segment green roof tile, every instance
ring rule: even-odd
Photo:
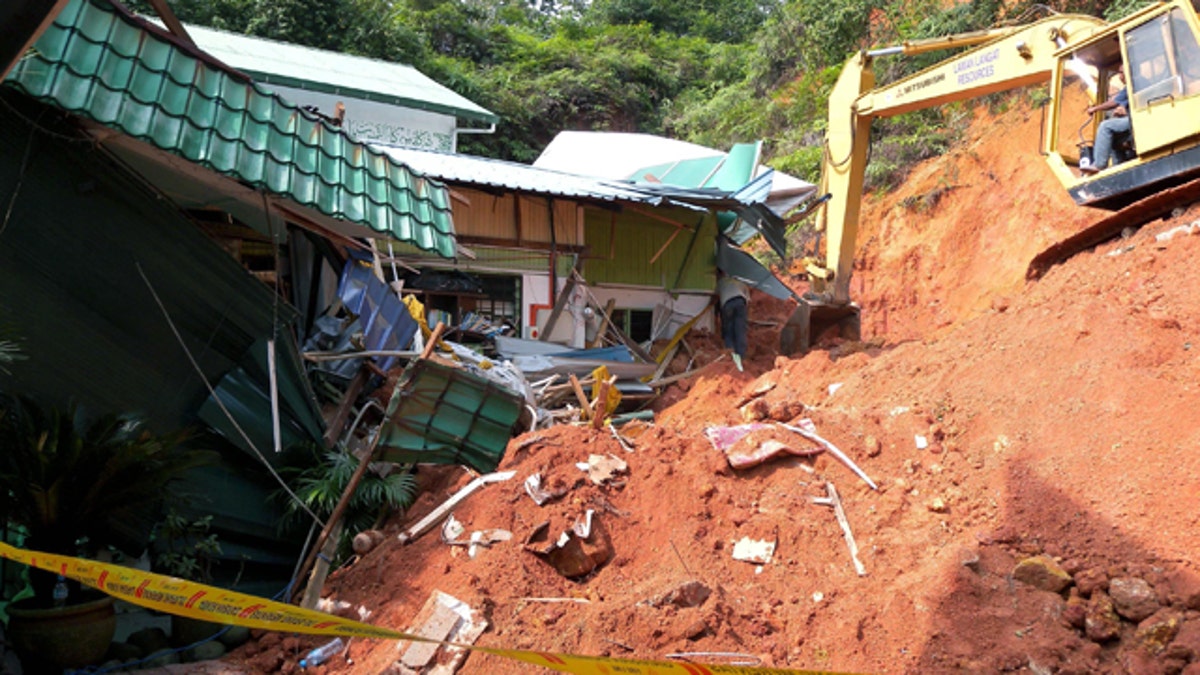
[[[15,67],[5,82],[34,97],[113,128],[206,167],[340,219],[359,224],[446,257],[454,257],[454,235],[448,192],[444,185],[415,174],[404,165],[354,139],[256,85],[162,36],[158,31],[102,0],[72,0],[36,43],[34,50]]]

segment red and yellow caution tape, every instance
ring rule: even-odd
[[[439,641],[371,625],[246,594],[117,565],[60,555],[25,550],[0,542],[0,556],[71,579],[133,604],[176,615],[220,623],[275,631],[334,636],[391,639],[444,644]],[[794,670],[726,665],[704,665],[695,663],[605,658],[504,649],[445,643],[461,648],[500,656],[574,675],[835,675],[828,671]]]

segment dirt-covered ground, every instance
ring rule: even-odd
[[[756,324],[746,373],[738,373],[726,358],[698,377],[673,386],[659,402],[653,426],[626,428],[636,447],[628,452],[607,432],[564,425],[515,438],[501,468],[517,471],[515,479],[479,490],[453,513],[470,530],[509,529],[515,537],[469,558],[463,548],[443,545],[436,531],[404,547],[394,538],[331,578],[326,594],[373,611],[370,621],[404,631],[434,589],[444,591],[481,610],[491,624],[477,645],[579,654],[660,659],[677,652],[737,652],[779,668],[868,672],[1200,673],[1200,489],[1200,290],[1195,271],[1200,237],[1183,234],[1158,242],[1154,236],[1200,219],[1200,207],[1069,260],[1035,283],[1024,280],[1027,262],[1047,245],[1102,215],[1073,205],[1036,154],[1040,112],[1016,108],[995,119],[981,111],[964,146],[917,168],[900,191],[867,199],[854,294],[863,307],[864,343],[836,344],[796,359],[776,356],[778,327]],[[736,472],[705,437],[705,429],[766,416],[766,421],[811,419],[817,432],[852,457],[880,487],[874,491],[826,452],[813,459],[788,457]],[[546,520],[556,535],[589,508],[611,539],[614,559],[579,581],[566,580],[522,544]],[[395,643],[357,640],[323,672],[380,673],[398,658]],[[298,650],[317,641],[273,638],[253,644],[234,658],[264,671],[293,670]],[[439,468],[421,473],[429,489],[405,520],[388,524],[393,536],[471,479],[461,469]],[[858,576],[832,508],[812,501],[826,495],[826,481],[837,486],[866,576]],[[540,669],[493,656],[474,653],[459,672],[474,675],[526,674]],[[601,487],[574,466],[594,454],[619,456],[629,469]],[[734,544],[744,537],[778,542],[771,562],[761,565],[732,559]],[[570,488],[558,501],[538,507],[521,485],[535,471],[552,487]],[[751,319],[782,322],[790,307],[756,296]],[[692,336],[701,361],[722,352],[712,337]],[[697,607],[683,590],[693,580],[711,592]],[[776,439],[803,450],[811,445],[793,432],[777,431]]]

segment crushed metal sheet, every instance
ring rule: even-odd
[[[547,562],[566,578],[576,578],[586,575],[608,563],[615,555],[611,540],[594,511],[589,510],[552,540],[550,521],[544,522],[535,527],[525,542],[525,549]]]
[[[562,497],[567,491],[566,489],[552,490],[544,489],[542,486],[540,473],[533,473],[524,482],[525,491],[536,504],[540,506]]]

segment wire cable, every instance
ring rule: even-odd
[[[205,376],[203,371],[186,345],[179,331],[162,301],[139,263],[134,263],[139,273],[158,306],[170,328],[201,381],[209,391],[210,395],[244,441],[258,457],[270,473],[290,497],[321,526],[325,528],[325,524],[319,516],[309,508],[307,504],[291,489],[245,432],[225,405]]]

